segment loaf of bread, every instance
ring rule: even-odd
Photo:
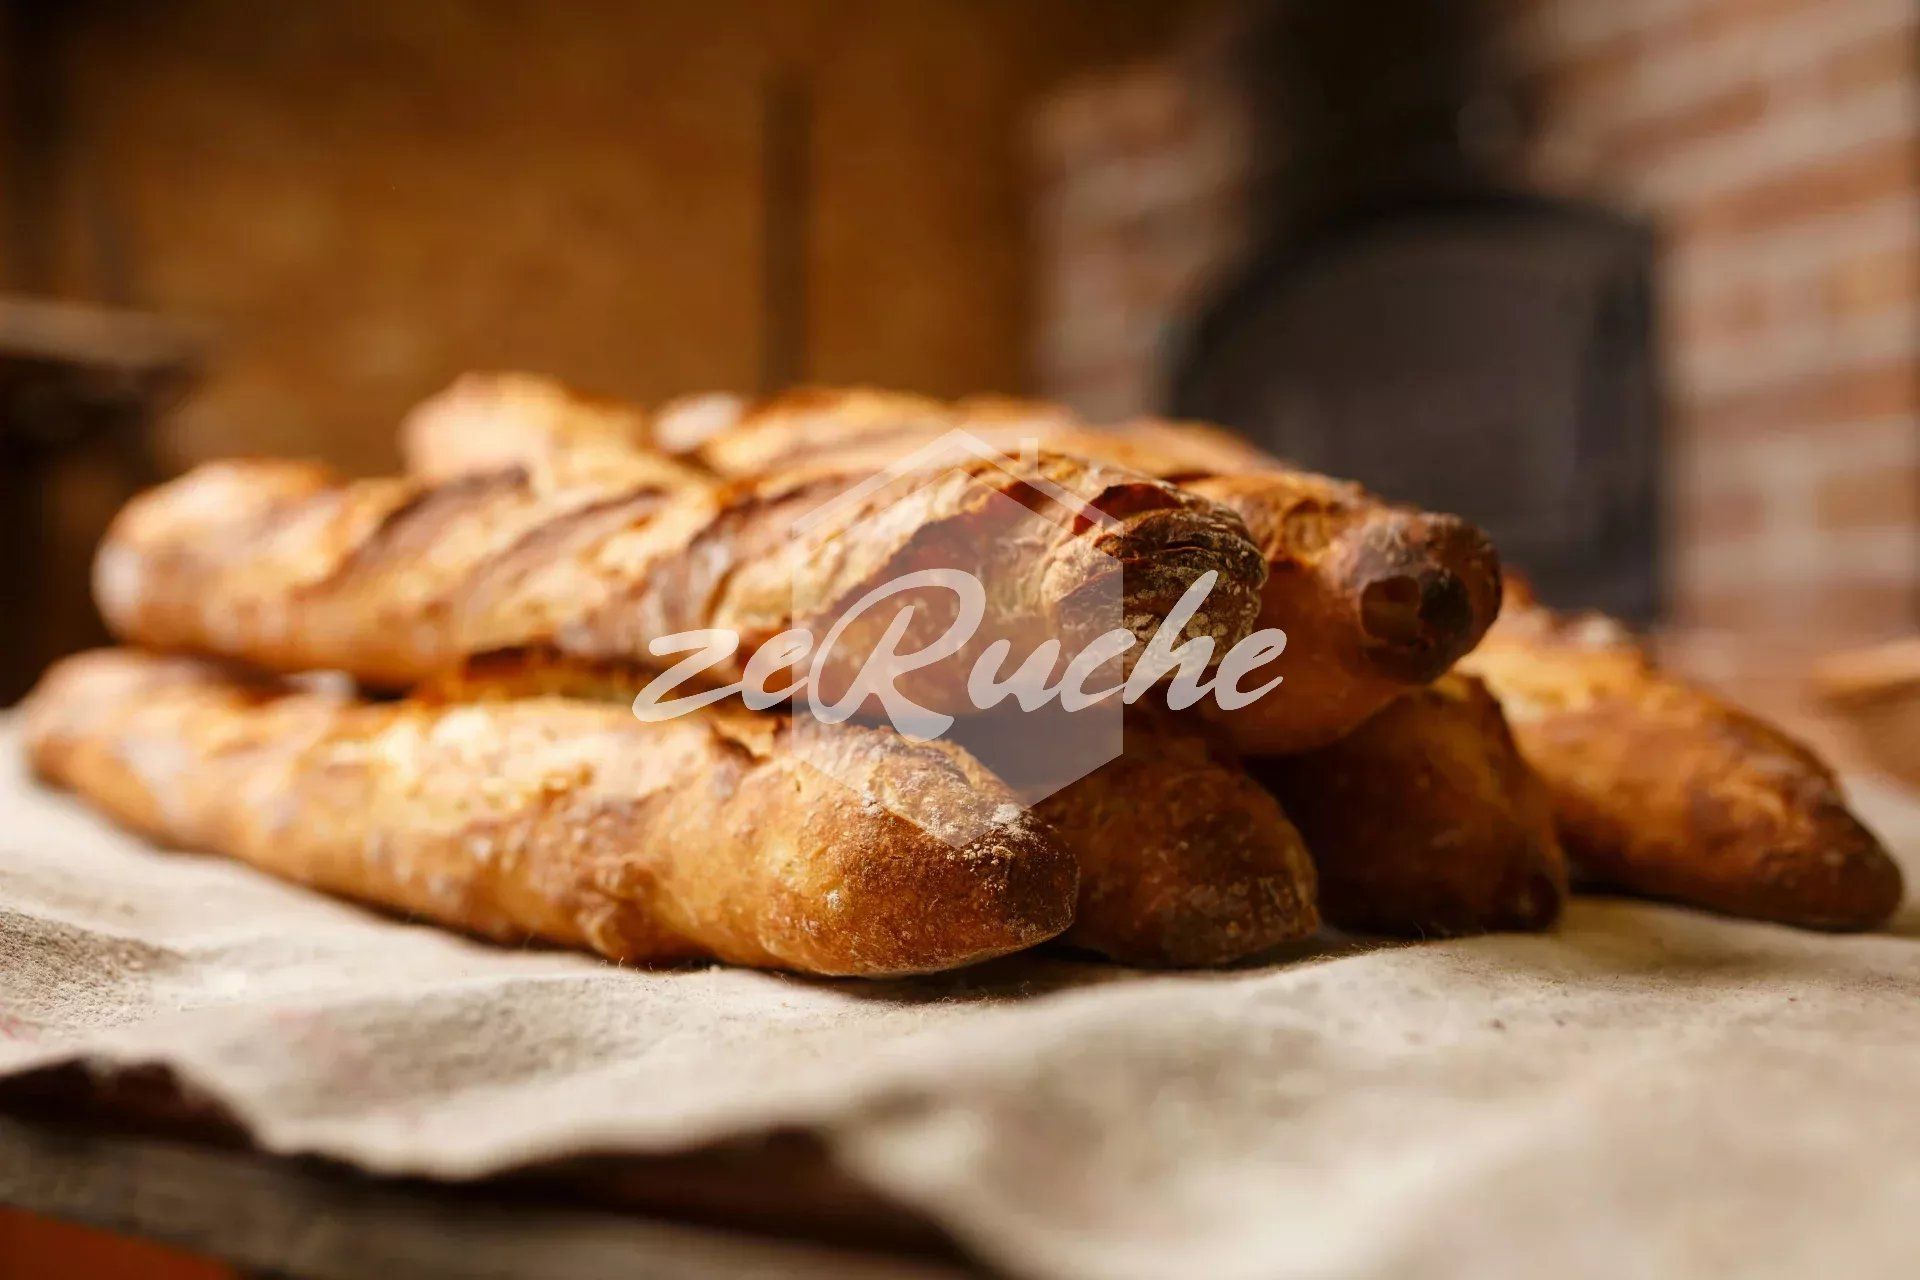
[[[1305,836],[1319,871],[1321,910],[1329,922],[1347,930],[1419,937],[1547,928],[1557,919],[1567,894],[1567,871],[1545,787],[1520,756],[1498,705],[1478,679],[1452,674],[1398,699],[1340,741],[1310,753],[1256,762],[1255,775],[1272,788]]]
[[[1198,965],[1231,962],[1311,934],[1317,926],[1311,865],[1298,834],[1274,800],[1192,718],[1140,709],[1129,714],[1121,757],[1037,801],[1036,812],[1081,864],[1081,895],[1074,924],[1062,941],[1127,964]],[[408,463],[450,480],[471,469],[513,465],[579,471],[574,452],[602,460],[645,451],[649,432],[637,410],[623,413],[549,383],[537,399],[523,376],[493,382],[470,376],[413,414],[404,436]],[[547,650],[487,656],[435,690],[438,697],[510,698],[559,692],[623,702],[632,700],[642,679],[629,665],[584,663]],[[991,734],[1002,744],[1021,730],[985,725],[975,734]],[[1044,756],[1049,738],[1040,731],[1031,735]]]
[[[950,403],[914,394],[863,388],[804,387],[761,400],[709,395],[668,403],[640,431],[616,416],[601,417],[595,435],[611,435],[670,454],[722,476],[756,476],[801,467],[876,467],[956,428],[1013,457],[1036,444],[1064,453],[1105,460],[1170,480],[1286,469],[1284,464],[1230,431],[1207,423],[1142,419],[1094,427],[1055,403],[1002,396],[972,396]],[[559,383],[545,382],[547,394],[565,394]],[[412,455],[416,464],[432,460],[423,450]],[[592,404],[592,398],[574,395],[575,405]]]
[[[1037,802],[1034,812],[1076,858],[1082,874],[1075,922],[1061,941],[1127,964],[1163,966],[1217,965],[1241,960],[1313,934],[1319,925],[1314,870],[1308,845],[1279,802],[1194,717],[1140,710],[1128,716],[1122,753],[1096,771]]]
[[[739,647],[704,677],[731,684],[770,638],[797,627],[823,640],[849,616],[812,693],[837,702],[902,610],[914,609],[900,648],[911,653],[949,630],[960,607],[959,595],[932,584],[860,612],[861,598],[916,570],[960,567],[983,586],[986,616],[970,641],[944,660],[901,674],[896,687],[919,706],[958,716],[976,709],[965,685],[974,663],[994,640],[1058,639],[1069,651],[1122,624],[1144,642],[1196,581],[1214,575],[1208,600],[1184,629],[1225,649],[1249,630],[1266,569],[1239,518],[1218,505],[1141,474],[1052,453],[1017,458],[946,457],[921,470],[862,479],[839,473],[789,475],[751,484],[603,483],[548,467],[518,467],[429,484],[403,480],[345,481],[312,464],[249,461],[209,464],[133,500],[111,526],[96,563],[96,598],[112,629],[127,643],[234,658],[279,671],[338,668],[375,687],[406,688],[487,650],[544,645],[583,659],[665,664],[649,645],[665,635],[712,628],[739,636]],[[770,664],[766,684],[783,689],[808,669],[808,658]]]
[[[947,969],[1032,945],[1067,928],[1077,893],[1076,863],[970,756],[948,744],[914,744],[885,729],[823,726],[800,759],[784,717],[722,711],[645,725],[620,706],[552,698],[463,706],[360,702],[238,676],[196,660],[104,650],[63,661],[45,676],[27,703],[27,739],[35,770],[128,825],[170,845],[227,855],[298,883],[508,943],[536,939],[644,964],[706,959],[819,974],[875,976]],[[889,796],[912,801],[915,814],[950,814],[958,846],[888,810]],[[812,766],[822,751],[831,755],[831,775]]]
[[[1033,802],[1032,813],[1080,866],[1080,891],[1073,924],[1059,941],[1125,964],[1147,967],[1227,964],[1309,936],[1318,928],[1313,866],[1301,837],[1271,793],[1253,780],[1194,717],[1143,708],[1128,712],[1121,756]],[[621,664],[588,664],[551,653],[497,654],[485,656],[432,686],[426,696],[449,703],[514,701],[562,694],[624,706],[646,677]],[[980,727],[970,732],[1006,737],[1005,727]],[[1046,754],[1046,739],[1036,737],[1038,755]]]
[[[1832,771],[1809,750],[1777,729],[1663,672],[1621,627],[1597,615],[1565,617],[1517,598],[1464,667],[1485,680],[1503,706],[1521,749],[1547,786],[1562,839],[1578,879],[1592,884],[1744,916],[1813,928],[1842,930],[1876,927],[1895,910],[1904,891],[1898,866],[1848,808]]]
[[[682,425],[683,405],[669,404],[661,412],[670,434],[694,445],[687,453],[716,474],[735,477],[760,476],[802,467],[867,467],[884,464],[963,424],[947,402],[909,393],[861,388],[801,387],[759,401],[734,400],[731,415],[702,412],[698,431]],[[1045,424],[1071,425],[1071,418],[1047,405],[993,398],[968,428],[985,430],[989,423],[1023,427],[1032,416],[1036,432]],[[1019,452],[999,439],[986,442],[1011,455]],[[695,403],[703,408],[712,402],[704,399]]]
[[[1243,682],[1248,688],[1280,675],[1285,682],[1267,698],[1218,716],[1238,749],[1247,753],[1294,753],[1333,742],[1397,696],[1434,680],[1477,643],[1499,610],[1500,568],[1490,540],[1462,519],[1382,502],[1359,486],[1290,468],[1222,430],[1202,424],[1143,420],[1097,430],[1052,405],[984,397],[951,405],[919,396],[864,390],[805,389],[705,419],[706,433],[692,453],[704,466],[730,477],[775,474],[797,467],[875,467],[906,454],[958,429],[1013,457],[1037,447],[1102,460],[1178,484],[1235,511],[1246,523],[1268,566],[1257,626],[1286,631],[1287,650]],[[469,438],[487,434],[481,423]]]
[[[542,489],[555,490],[583,484],[607,488],[698,484],[712,476],[699,464],[674,458],[655,437],[653,417],[638,406],[583,393],[550,379],[527,373],[471,373],[460,376],[452,385],[418,405],[402,423],[399,443],[408,476],[430,482],[525,467]]]

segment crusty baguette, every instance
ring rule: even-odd
[[[34,768],[130,826],[174,845],[223,854],[314,887],[510,943],[532,938],[591,949],[615,960],[654,963],[707,958],[821,974],[873,976],[947,969],[1034,944],[1067,927],[1076,893],[1075,863],[979,764],[951,745],[915,745],[882,728],[827,728],[809,749],[832,753],[837,782],[790,751],[785,718],[741,712],[697,715],[649,726],[618,706],[549,698],[469,707],[363,703],[240,678],[194,660],[104,650],[70,659],[50,670],[28,702],[28,740]],[[914,796],[918,813],[946,812],[984,833],[955,848],[870,800],[892,794]]]
[[[1271,796],[1219,750],[1190,718],[1138,710],[1128,717],[1123,756],[1039,800],[1035,808],[1082,865],[1081,899],[1065,942],[1128,964],[1196,965],[1230,962],[1312,933],[1317,924],[1311,866],[1297,832]],[[470,375],[409,419],[405,451],[409,465],[450,480],[469,470],[514,463],[577,472],[576,452],[588,459],[645,451],[638,411],[619,411],[548,382],[537,397],[523,376],[493,382]],[[440,697],[520,697],[548,692],[631,701],[640,682],[629,665],[581,663],[547,651],[487,656],[438,688]],[[1017,419],[1028,411],[1017,402],[974,403],[973,412]]]
[[[636,405],[583,393],[549,379],[530,374],[473,372],[417,406],[401,424],[400,447],[408,475],[418,480],[438,481],[521,467],[531,470],[541,488],[562,489],[576,485],[658,487],[699,483],[712,477],[697,465],[675,459],[657,441],[652,417]]]
[[[1317,929],[1313,866],[1299,834],[1272,795],[1214,743],[1213,736],[1191,717],[1141,708],[1128,714],[1123,755],[1033,803],[1033,812],[1080,865],[1080,894],[1073,923],[1060,941],[1127,965],[1194,966],[1230,963],[1310,935]],[[507,700],[563,694],[620,704],[630,700],[646,677],[624,665],[587,664],[548,653],[488,654],[432,687],[428,696],[452,702]]]
[[[1004,453],[1019,454],[1024,443],[1039,442],[1057,451],[1101,458],[1167,478],[1286,468],[1285,464],[1232,432],[1209,423],[1145,418],[1094,427],[1056,403],[996,395],[974,395],[949,404],[926,396],[867,388],[801,387],[759,401],[713,394],[668,403],[641,429],[632,425],[643,416],[629,406],[621,416],[601,416],[596,432],[675,456],[720,475],[753,476],[804,466],[877,466],[934,436],[959,427]],[[547,380],[543,394],[567,398],[563,385]],[[593,403],[590,398],[571,394],[576,407]]]
[[[1091,427],[1057,404],[1000,396],[971,396],[951,404],[915,394],[863,388],[803,387],[758,401],[705,396],[664,406],[654,420],[664,425],[661,432],[637,432],[627,425],[639,411],[600,417],[593,434],[599,442],[613,437],[659,449],[659,434],[685,443],[682,458],[721,476],[753,477],[806,468],[864,469],[879,468],[950,431],[959,430],[1011,457],[1039,444],[1058,452],[1099,459],[1169,480],[1274,468],[1282,464],[1222,429],[1204,424],[1143,419],[1109,427]],[[459,434],[488,437],[497,448],[529,447],[528,418],[502,395],[493,402],[515,425],[495,428],[475,415],[470,430],[436,430],[439,440],[411,452],[410,465],[422,459],[437,461],[455,450],[468,453],[470,463],[482,456],[479,448],[448,445],[444,438]],[[585,431],[547,432],[535,453],[561,439],[580,440]],[[572,419],[582,421],[592,400],[574,394]],[[560,384],[549,382],[547,394],[566,396]]]
[[[1386,503],[1356,485],[1293,469],[1228,433],[1204,424],[1141,420],[1105,429],[1089,427],[1055,406],[990,397],[952,404],[899,393],[811,388],[741,407],[736,419],[710,432],[697,452],[701,461],[721,474],[747,476],[803,466],[878,466],[957,428],[1013,456],[1038,441],[1051,450],[1104,460],[1165,479],[1230,508],[1244,519],[1269,566],[1257,625],[1286,631],[1287,651],[1243,682],[1249,687],[1280,674],[1286,683],[1258,703],[1218,715],[1238,749],[1248,753],[1294,753],[1331,743],[1399,695],[1437,678],[1477,643],[1499,610],[1501,570],[1492,545],[1482,532],[1460,518]]]
[[[1240,750],[1249,754],[1293,753],[1332,743],[1397,697],[1438,677],[1478,643],[1498,612],[1502,587],[1498,558],[1486,534],[1460,518],[1384,503],[1356,485],[1298,471],[1276,470],[1232,476],[1195,477],[1182,483],[1245,518],[1269,570],[1256,626],[1282,628],[1288,636],[1286,651],[1245,683],[1280,673],[1286,681],[1268,697],[1230,712],[1210,706]]]
[[[750,477],[811,466],[858,467],[880,465],[960,425],[951,407],[944,402],[915,394],[863,388],[852,389],[801,387],[758,401],[735,401],[733,417],[708,422],[707,436],[692,453],[706,466],[721,476]],[[1020,421],[1025,414],[1004,411],[1018,403],[995,401],[991,417]],[[662,412],[671,423],[678,407],[669,405]]]
[[[720,392],[686,397],[650,412],[640,406],[586,393],[551,378],[519,372],[469,372],[413,409],[401,426],[400,447],[407,475],[434,482],[520,465],[545,473],[561,484],[579,477],[672,480],[761,477],[780,472],[829,470],[854,473],[878,469],[958,426],[1010,458],[1042,440],[1055,452],[1092,457],[1156,475],[1202,470],[1199,458],[1218,464],[1272,465],[1271,459],[1225,431],[1202,424],[1141,421],[1094,433],[1057,405],[998,396],[971,396],[953,405],[905,392],[800,388],[758,402]]]
[[[1565,848],[1578,878],[1595,884],[1745,916],[1814,928],[1861,929],[1881,924],[1896,909],[1903,891],[1900,869],[1847,807],[1832,771],[1808,749],[1773,727],[1663,672],[1618,625],[1597,615],[1562,617],[1517,598],[1463,667],[1484,679],[1503,705],[1523,753],[1546,783]]]
[[[621,659],[660,665],[647,646],[662,635],[713,628],[740,636],[740,648],[709,676],[731,683],[765,642],[793,626],[822,637],[866,594],[916,569],[962,567],[986,588],[986,621],[953,658],[905,673],[897,687],[921,706],[956,715],[972,713],[966,675],[995,638],[1047,636],[1074,648],[1123,623],[1144,640],[1197,579],[1218,574],[1205,606],[1185,629],[1227,647],[1248,631],[1265,567],[1238,517],[1215,504],[1143,475],[1050,453],[1018,459],[954,457],[867,483],[836,472],[738,484],[608,483],[526,466],[427,485],[401,480],[344,481],[313,465],[267,462],[211,463],[135,499],[113,523],[96,561],[96,598],[115,634],[129,643],[236,658],[282,672],[337,667],[376,687],[408,687],[487,649],[547,645],[586,659]],[[904,648],[911,651],[947,629],[958,606],[955,594],[930,587],[857,615],[823,668],[816,696],[837,701],[900,609],[916,606]],[[772,686],[785,687],[805,662],[776,669]]]
[[[1187,966],[1227,964],[1311,935],[1318,927],[1314,868],[1305,841],[1280,804],[1192,718],[1143,712],[1128,715],[1122,754],[1099,769],[1036,803],[1035,812],[1076,858],[1082,873],[1076,920],[1061,941],[1128,964]]]
[[[1321,908],[1330,923],[1354,931],[1413,936],[1452,935],[1547,928],[1558,917],[1567,892],[1567,871],[1544,787],[1519,754],[1498,705],[1478,679],[1452,674],[1398,699],[1338,742],[1310,753],[1256,762],[1255,775],[1272,788],[1305,836],[1319,872]]]

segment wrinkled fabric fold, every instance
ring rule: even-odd
[[[985,1262],[1024,1276],[1406,1277],[1796,1275],[1903,1276],[1920,1262],[1910,1211],[1920,1187],[1920,1115],[1912,1105],[1913,1046],[1920,1041],[1920,915],[1910,906],[1888,935],[1833,937],[1628,901],[1576,899],[1558,932],[1404,946],[1338,941],[1227,972],[1169,976],[1032,956],[940,978],[878,983],[808,981],[721,967],[640,973],[553,952],[500,950],[362,912],[219,860],[155,851],[25,778],[12,728],[0,733],[0,1075],[77,1060],[104,1067],[162,1062],[230,1109],[267,1150],[325,1155],[373,1171],[460,1179],[579,1151],[661,1152],[797,1126],[819,1136],[839,1163],[885,1195],[924,1211]],[[1920,844],[1920,800],[1856,785],[1863,814],[1910,864]]]

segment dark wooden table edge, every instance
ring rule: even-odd
[[[359,1280],[379,1274],[432,1280],[632,1280],[636,1277],[892,1277],[947,1280],[972,1273],[957,1261],[867,1251],[648,1218],[615,1209],[573,1206],[496,1193],[484,1184],[456,1187],[369,1177],[338,1167],[206,1143],[112,1132],[18,1114],[0,1116],[0,1204],[113,1232],[161,1241],[254,1271],[317,1280]]]

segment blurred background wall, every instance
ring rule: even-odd
[[[1912,629],[1920,571],[1920,4],[1912,0],[1385,0],[1358,6],[1275,0],[663,0],[643,3],[0,0],[0,269],[0,605],[12,618],[0,698],[55,654],[98,637],[83,586],[89,548],[113,508],[135,485],[221,453],[313,454],[365,473],[393,465],[392,426],[407,407],[468,367],[526,367],[646,401],[702,388],[869,381],[941,393],[1038,390],[1102,417],[1198,406],[1301,456],[1488,521],[1563,603],[1602,602],[1709,654],[1722,635],[1810,650]],[[1376,242],[1322,255],[1371,289],[1316,348],[1300,324],[1366,291],[1284,275],[1292,304],[1227,323],[1264,278],[1256,267],[1346,206],[1419,218],[1462,201],[1487,216],[1405,268]],[[1351,383],[1389,385],[1418,363],[1397,400],[1307,428],[1257,408],[1274,388],[1338,367]],[[1434,413],[1422,388],[1458,355],[1459,412]],[[1522,224],[1565,251],[1501,256]],[[1397,304],[1394,283],[1417,275],[1421,307]],[[1503,272],[1534,283],[1508,313]]]
[[[702,389],[863,380],[949,393],[1028,385],[1033,296],[1027,122],[1040,95],[1081,70],[1145,57],[1170,43],[1191,4],[1084,0],[568,0],[288,0],[0,0],[0,582],[0,606],[13,621],[0,646],[0,703],[13,698],[50,657],[100,638],[84,585],[90,548],[113,509],[136,486],[205,458],[236,453],[312,455],[369,474],[394,465],[393,427],[406,408],[469,367],[525,367],[645,401]],[[104,310],[48,311],[46,298]]]
[[[165,464],[244,450],[314,453],[363,470],[392,463],[391,425],[411,402],[467,367],[524,365],[646,400],[704,387],[756,387],[764,377],[873,378],[949,392],[1024,382],[1030,292],[1023,123],[1038,92],[1079,69],[1142,55],[1168,40],[1185,5],[998,0],[651,0],[647,3],[436,0],[258,3],[241,0],[15,0],[16,26],[38,27],[30,57],[54,98],[38,123],[46,179],[14,216],[38,222],[36,262],[12,268],[62,296],[138,305],[211,322],[213,341],[204,382],[161,432]]]
[[[1911,628],[1920,573],[1920,6],[1906,0],[1503,0],[1488,7],[1488,32],[1512,74],[1511,176],[1529,187],[1613,207],[1643,221],[1654,235],[1658,341],[1664,388],[1661,509],[1666,621],[1684,633],[1732,632],[1770,644],[1814,648]],[[1041,389],[1099,416],[1124,416],[1166,403],[1174,350],[1197,307],[1233,273],[1261,225],[1262,123],[1247,116],[1261,88],[1228,83],[1216,33],[1154,61],[1085,77],[1049,97],[1033,122],[1040,192],[1041,316],[1037,332]]]

